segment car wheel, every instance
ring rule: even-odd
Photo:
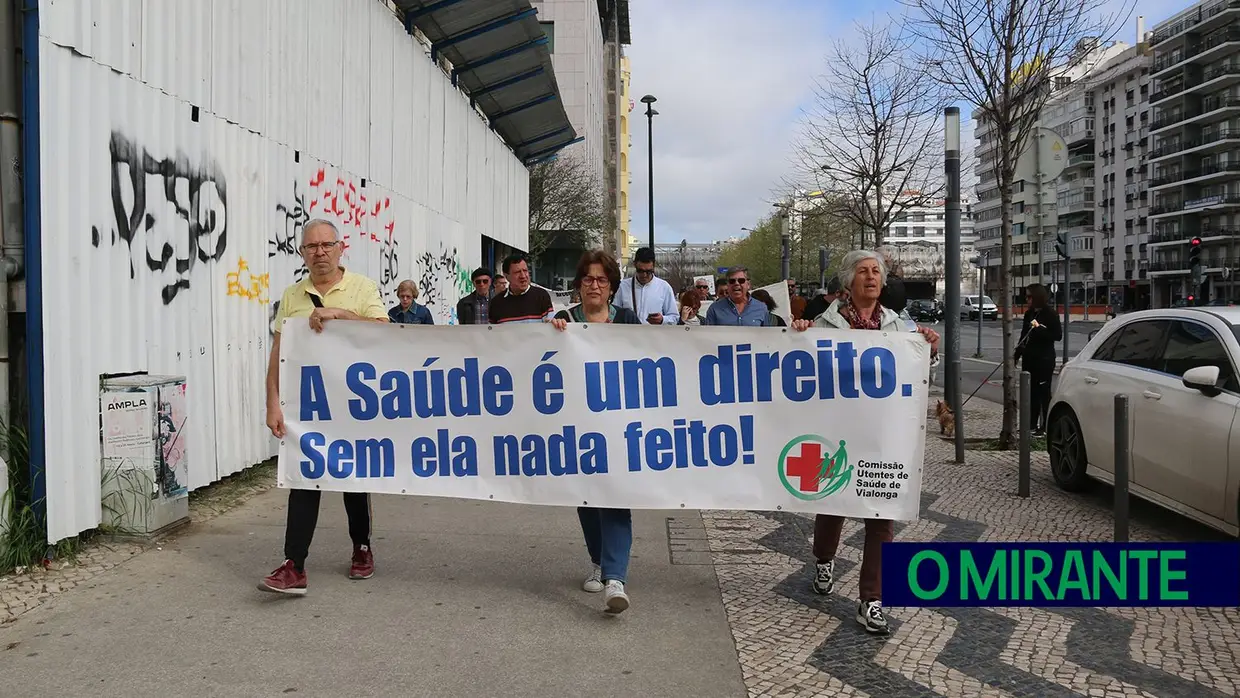
[[[1064,408],[1051,415],[1047,443],[1051,469],[1054,480],[1062,488],[1068,491],[1080,491],[1087,483],[1087,455],[1081,427],[1075,415],[1070,409]]]

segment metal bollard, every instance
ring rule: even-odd
[[[1117,394],[1114,398],[1114,442],[1115,446],[1114,471],[1114,542],[1129,542],[1129,473],[1130,459],[1129,426],[1129,403],[1127,395]]]
[[[1019,457],[1018,480],[1018,496],[1025,498],[1030,496],[1031,423],[1032,419],[1031,410],[1031,374],[1023,370],[1020,374],[1019,391]]]
[[[950,406],[954,413],[954,420],[955,428],[954,432],[955,460],[957,464],[965,463],[964,419],[963,415],[961,393],[961,360],[957,358],[952,361],[953,375],[954,376],[951,387],[952,402]]]

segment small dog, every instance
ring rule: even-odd
[[[941,435],[950,437],[954,437],[955,423],[954,414],[949,406],[942,400],[938,400],[935,410],[935,415],[940,425]]]

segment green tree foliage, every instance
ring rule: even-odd
[[[819,280],[819,247],[826,247],[829,255],[828,276],[834,273],[842,256],[853,248],[853,240],[858,239],[859,226],[845,217],[817,208],[811,210],[793,213],[790,223],[790,274],[801,283],[813,284]],[[725,247],[716,264],[717,268],[741,265],[748,267],[754,288],[781,281],[781,218],[776,214],[762,220],[747,237]]]

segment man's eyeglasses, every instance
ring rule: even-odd
[[[695,287],[699,290],[710,290],[709,286],[705,285],[699,285]]]
[[[644,275],[642,276],[650,275],[654,274],[654,269],[641,269],[639,268],[634,270],[637,275]]]
[[[325,251],[330,251],[341,243],[338,241],[329,241],[331,242],[313,243],[302,245],[302,250],[306,252],[313,253],[320,250]]]
[[[490,284],[492,280],[485,278],[474,279],[473,282],[475,286],[485,286]]]
[[[726,281],[730,285],[742,285],[747,283],[748,279],[744,278],[731,278]]]

